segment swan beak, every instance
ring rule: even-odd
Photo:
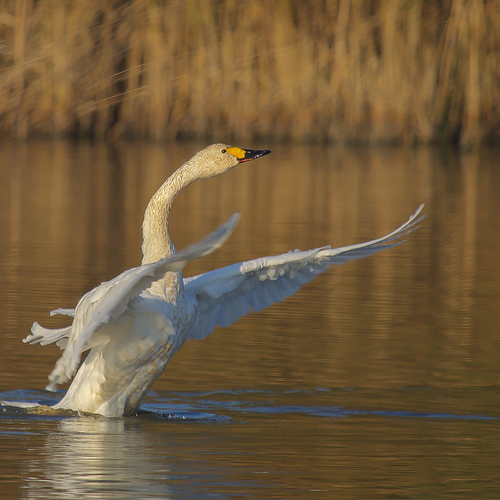
[[[243,149],[244,155],[241,159],[240,157],[240,163],[245,162],[262,157],[271,153],[271,150],[249,150]]]

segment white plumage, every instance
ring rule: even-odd
[[[65,382],[76,373],[83,352],[90,349],[90,353],[80,367],[64,398],[55,407],[114,417],[131,414],[136,410],[147,391],[173,355],[188,338],[201,339],[210,334],[217,325],[228,326],[251,310],[258,311],[293,294],[303,285],[333,265],[364,257],[402,242],[400,238],[412,230],[421,218],[422,204],[408,221],[393,232],[381,238],[364,243],[335,249],[324,247],[304,252],[297,251],[236,264],[184,280],[180,271],[187,261],[210,253],[223,244],[238,222],[235,216],[204,240],[177,255],[168,233],[168,217],[171,206],[177,194],[195,180],[220,174],[243,162],[266,155],[271,151],[244,150],[222,144],[214,144],[199,152],[169,177],[152,198],[146,210],[143,226],[143,265],[129,270],[85,294],[74,309],[57,309],[50,314],[63,314],[74,317],[72,325],[66,328],[46,329],[35,323],[25,342],[47,344],[55,342],[64,350],[49,378],[48,390],[55,390],[56,384]]]

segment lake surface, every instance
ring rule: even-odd
[[[138,416],[121,418],[28,415],[12,408],[0,412],[0,489],[3,498],[108,499],[164,498],[361,499],[500,499],[500,149],[460,155],[455,151],[434,149],[347,149],[338,147],[254,144],[242,146],[273,149],[273,155],[241,166],[220,177],[195,183],[178,196],[171,214],[171,233],[179,249],[199,239],[236,211],[243,215],[233,237],[217,253],[190,264],[184,275],[192,275],[243,260],[325,245],[342,246],[381,236],[398,227],[424,201],[426,217],[405,244],[369,258],[332,268],[285,302],[215,332],[205,340],[187,342],[154,385]],[[55,346],[32,346],[21,343],[35,320],[49,327],[66,326],[65,319],[48,317],[50,309],[73,306],[86,291],[141,262],[141,220],[149,198],[172,171],[206,144],[173,144],[121,143],[117,145],[32,142],[0,145],[0,289],[0,401],[46,401],[62,397],[42,390],[60,352]]]

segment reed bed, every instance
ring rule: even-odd
[[[61,136],[108,138],[131,137],[162,139],[188,138],[305,140],[374,143],[405,143],[458,142],[466,148],[497,139],[500,126],[500,3],[496,0],[229,0],[222,1],[200,0],[0,0],[0,135],[4,137]]]

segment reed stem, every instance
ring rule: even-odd
[[[458,142],[466,148],[497,139],[500,125],[500,9],[496,0],[321,0],[227,0],[223,2],[208,0],[82,0],[74,3],[67,0],[0,0],[0,134],[5,137],[52,136],[101,137],[139,137],[159,139],[205,138],[249,140],[258,138],[375,143],[405,143]]]

